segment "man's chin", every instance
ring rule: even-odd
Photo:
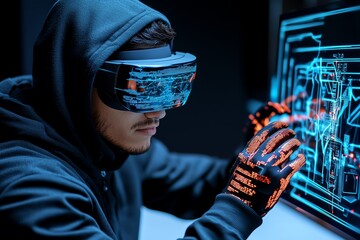
[[[147,145],[146,145],[139,147],[133,147],[123,148],[124,151],[132,155],[138,155],[144,153],[148,151],[150,147],[150,144]]]
[[[140,151],[135,151],[127,152],[131,155],[139,155],[144,153],[148,151],[149,147],[148,149]]]

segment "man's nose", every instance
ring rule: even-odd
[[[146,118],[151,119],[159,119],[159,120],[165,117],[166,113],[163,109],[162,111],[149,112],[145,113],[144,114]]]

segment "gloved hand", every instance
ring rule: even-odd
[[[294,137],[295,133],[293,130],[289,129],[287,123],[276,121],[270,123],[259,131],[248,143],[242,152],[240,152],[231,170],[231,176],[224,190],[225,193],[233,195],[241,200],[261,216],[265,216],[270,209],[277,203],[281,195],[288,185],[291,177],[304,165],[306,160],[304,154],[298,154],[295,159],[291,159],[293,152],[297,150],[300,145],[300,141]]]
[[[265,126],[268,125],[272,117],[276,115],[289,114],[291,114],[291,111],[287,104],[293,99],[290,98],[280,103],[274,102],[269,101],[264,105],[259,108],[256,112],[257,113],[251,114],[249,116],[249,121],[246,126],[244,130],[245,134],[245,142],[247,142],[261,129]]]

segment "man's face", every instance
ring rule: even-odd
[[[150,138],[156,133],[156,129],[159,125],[159,120],[166,116],[165,111],[161,111],[146,113],[133,113],[135,112],[117,110],[109,107],[102,102],[98,96],[96,88],[94,88],[92,106],[93,104],[93,115],[97,131],[107,140],[121,149],[131,154],[137,154],[145,152],[150,146]]]

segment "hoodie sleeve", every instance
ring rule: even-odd
[[[256,214],[253,210],[234,197],[226,194],[221,193],[228,179],[228,172],[229,160],[198,154],[187,154],[170,152],[160,141],[153,139],[152,147],[143,159],[145,167],[145,172],[143,182],[143,200],[146,207],[157,210],[167,212],[181,218],[188,219],[197,219],[188,227],[183,239],[246,239],[262,222],[262,218]]]
[[[232,239],[239,239],[243,240],[248,238],[253,231],[262,224],[262,218],[246,205],[237,199],[229,195],[221,193],[216,198],[214,205],[202,216],[193,222],[187,229],[183,238],[179,238],[178,240],[182,239],[186,240],[215,239],[229,240]]]

